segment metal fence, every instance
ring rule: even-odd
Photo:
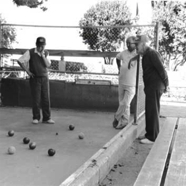
[[[44,36],[47,41],[47,49],[60,50],[66,50],[70,51],[72,50],[89,51],[112,52],[119,52],[126,49],[125,41],[128,36],[132,35],[136,35],[137,32],[147,32],[153,39],[154,35],[154,26],[150,25],[140,25],[112,26],[82,27],[78,26],[46,26],[32,25],[0,24],[2,38],[4,38],[6,27],[12,27],[17,34],[15,44],[14,42],[12,48],[20,48],[27,49],[35,47],[35,41],[38,36]],[[50,56],[52,63],[51,69],[61,71],[64,67],[66,72],[71,72],[86,72],[114,74],[118,72],[115,60],[115,56],[111,57],[90,56],[72,56],[69,54],[62,53],[55,56],[56,55]],[[16,65],[16,63],[12,63],[12,59],[17,59],[20,55],[12,55],[7,57],[7,55],[3,55],[1,59],[1,66]],[[1,39],[0,42],[2,47],[5,46],[5,39]]]
[[[11,26],[17,31],[17,43],[13,44],[13,49],[8,53],[2,50],[4,40],[1,40],[1,47],[0,51],[1,59],[1,68],[9,65],[15,67],[16,65],[15,60],[19,58],[19,56],[23,54],[25,50],[30,48],[35,47],[35,41],[38,36],[43,36],[47,39],[47,44],[46,48],[50,50],[50,58],[52,62],[49,74],[49,78],[55,80],[75,81],[78,79],[85,79],[108,80],[114,85],[118,85],[118,71],[115,59],[116,54],[126,48],[125,43],[127,37],[141,33],[147,33],[152,40],[152,44],[156,49],[158,46],[158,25],[136,25],[114,26],[81,27],[77,26],[50,26],[28,25],[17,25],[5,24],[1,25],[0,24],[2,37],[3,36],[5,27]],[[145,105],[145,98],[143,90],[143,85],[141,65],[139,62],[136,89],[135,123],[137,121],[137,117],[144,111]],[[14,71],[21,77],[25,79],[26,73],[22,74],[16,70]],[[3,74],[7,76],[7,72]],[[11,74],[13,74],[12,70]]]

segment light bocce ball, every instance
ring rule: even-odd
[[[75,126],[72,124],[70,125],[69,126],[69,130],[74,130]]]
[[[84,134],[82,133],[79,134],[79,139],[84,139]]]
[[[14,146],[10,146],[8,149],[8,154],[12,154],[11,155],[15,153],[16,152],[16,148]]]
[[[36,148],[36,143],[35,142],[31,142],[29,145],[29,147],[32,151],[33,150]]]
[[[12,130],[8,131],[8,136],[10,136],[10,137],[14,136],[14,132],[15,131]]]

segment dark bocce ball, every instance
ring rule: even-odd
[[[10,136],[10,137],[14,136],[14,132],[15,131],[12,130],[8,131],[8,136]]]
[[[24,144],[28,144],[30,141],[30,139],[26,137],[24,139],[23,137],[23,142]]]
[[[50,156],[54,156],[56,152],[54,149],[49,149],[48,152],[49,157]]]
[[[74,130],[75,126],[72,124],[70,125],[69,126],[69,130]]]
[[[35,142],[31,142],[29,145],[29,148],[32,150],[36,148],[36,143]]]

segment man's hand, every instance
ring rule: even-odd
[[[128,69],[129,69],[135,65],[136,61],[138,62],[139,55],[136,55],[136,56],[130,59],[128,65]]]
[[[170,91],[170,90],[169,86],[166,86],[164,92],[165,93],[171,92]]]
[[[44,52],[45,59],[48,55],[49,55],[49,53],[46,49]]]
[[[128,69],[129,69],[134,66],[134,62],[135,63],[132,59],[130,59],[128,65]]]
[[[32,72],[28,71],[27,70],[27,75],[28,73],[29,77],[33,78],[34,76],[34,74]]]

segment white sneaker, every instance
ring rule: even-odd
[[[34,124],[38,124],[40,122],[36,119],[35,119],[31,122]]]
[[[153,144],[155,142],[148,140],[150,139],[145,138],[141,140],[140,143],[145,144]]]
[[[43,121],[43,123],[50,124],[54,124],[56,122],[51,119],[50,119],[46,121]]]

